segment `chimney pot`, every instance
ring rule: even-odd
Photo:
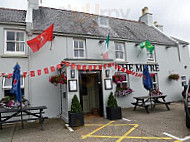
[[[156,20],[154,23],[155,27],[158,27],[158,22]]]
[[[148,14],[148,7],[144,7],[142,10],[142,15],[146,14],[147,12]]]

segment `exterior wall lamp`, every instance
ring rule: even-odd
[[[109,77],[110,75],[110,70],[105,70],[106,77]]]
[[[100,39],[99,42],[99,44],[101,44],[105,41],[101,39]]]
[[[71,78],[75,78],[75,70],[71,70]]]

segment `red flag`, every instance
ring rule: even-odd
[[[44,68],[44,73],[46,74],[50,73],[49,72],[48,68]]]
[[[5,76],[5,73],[0,74],[3,76]]]
[[[121,71],[124,72],[125,70],[125,68],[121,68]]]
[[[111,67],[112,65],[112,63],[108,63],[108,67]]]
[[[135,75],[135,72],[132,72],[131,75]]]
[[[83,65],[83,70],[86,70],[86,65]]]
[[[112,65],[113,66],[116,64],[113,62]]]
[[[99,65],[99,70],[102,70],[102,65]]]
[[[62,67],[59,63],[57,66],[58,69],[61,69]]]
[[[31,77],[35,77],[35,71],[30,71],[30,73]]]
[[[8,79],[10,79],[12,75],[12,73],[8,73]]]
[[[120,70],[122,67],[123,66],[118,66],[118,70]]]
[[[75,64],[73,62],[71,65],[71,69],[75,69]]]
[[[106,69],[107,65],[108,64],[104,64],[104,69]]]
[[[34,53],[38,51],[47,41],[52,41],[53,39],[53,29],[54,25],[53,24],[49,27],[39,35],[36,37],[28,41],[27,42],[28,46],[31,48]]]
[[[50,66],[50,68],[51,72],[55,72],[55,67],[54,66]]]
[[[92,65],[89,65],[88,67],[89,71],[92,71]]]
[[[23,77],[25,78],[27,74],[27,72],[23,72]]]
[[[81,65],[79,65],[81,64],[77,65],[77,69],[80,70],[81,69]]]
[[[65,65],[68,66],[70,65],[70,62],[66,62]]]
[[[126,71],[127,74],[131,74],[133,72],[129,70]]]
[[[39,76],[41,75],[41,69],[37,70],[38,77]]]
[[[119,68],[118,67],[117,63],[116,65],[115,63],[115,69]]]
[[[94,65],[94,70],[96,70],[97,65]]]
[[[64,61],[60,64],[64,65],[66,62]]]

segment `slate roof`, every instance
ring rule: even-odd
[[[172,38],[180,43],[180,44],[189,45],[189,43],[180,39],[173,37]]]
[[[21,23],[25,23],[26,13],[26,11],[24,10],[8,9],[6,8],[0,8],[0,22],[8,22]]]
[[[150,26],[147,25],[141,22],[109,17],[109,28],[105,28],[98,26],[96,20],[98,16],[98,15],[91,14],[80,12],[65,10],[50,8],[45,7],[41,7],[37,10],[33,10],[33,25],[34,31],[42,31],[44,30],[52,24],[54,24],[54,32],[67,34],[84,35],[88,35],[98,37],[102,37],[106,38],[107,35],[110,34],[110,39],[115,39],[113,38],[121,39],[125,39],[129,41],[139,42],[139,43],[148,39],[152,42],[158,43],[160,44],[171,45],[175,46],[176,44],[172,39],[162,33],[154,27]],[[25,23],[26,11],[22,10],[7,9],[1,8],[0,9],[0,22],[12,22]]]

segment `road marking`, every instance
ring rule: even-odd
[[[131,120],[124,118],[122,118],[122,120],[129,121],[130,123]]]
[[[140,125],[136,124],[135,124],[133,128],[132,128],[122,136],[115,142],[120,142],[128,135],[133,131]]]
[[[174,138],[175,139],[178,137],[173,136],[169,134],[168,133],[169,137],[145,137],[139,136],[141,137],[135,136],[127,136],[130,134],[140,125],[136,124],[110,124],[116,121],[110,121],[109,123],[105,124],[85,124],[85,126],[101,126],[90,133],[86,135],[81,135],[82,139],[84,139],[88,137],[91,138],[111,138],[118,139],[114,142],[120,142],[124,140],[125,139],[139,139],[150,140],[150,139],[154,140],[158,139],[156,140],[170,140]],[[98,135],[93,135],[93,134],[102,129],[105,127],[116,126],[127,126],[125,125],[131,126],[133,127],[122,136],[116,136],[110,135],[112,136]],[[174,142],[182,142],[179,138]],[[185,137],[184,140],[189,139],[190,137]]]
[[[90,136],[100,130],[112,123],[116,121],[110,121],[110,122],[98,128],[92,132],[84,136],[82,136],[82,139],[84,139]]]
[[[178,140],[174,142],[181,142],[186,141],[190,139],[190,136],[187,136],[183,138],[180,138],[172,135],[164,132],[163,134],[168,136],[172,138]]]
[[[69,131],[72,131],[70,132],[74,131],[71,127],[70,128],[68,124],[65,124],[65,125]]]

